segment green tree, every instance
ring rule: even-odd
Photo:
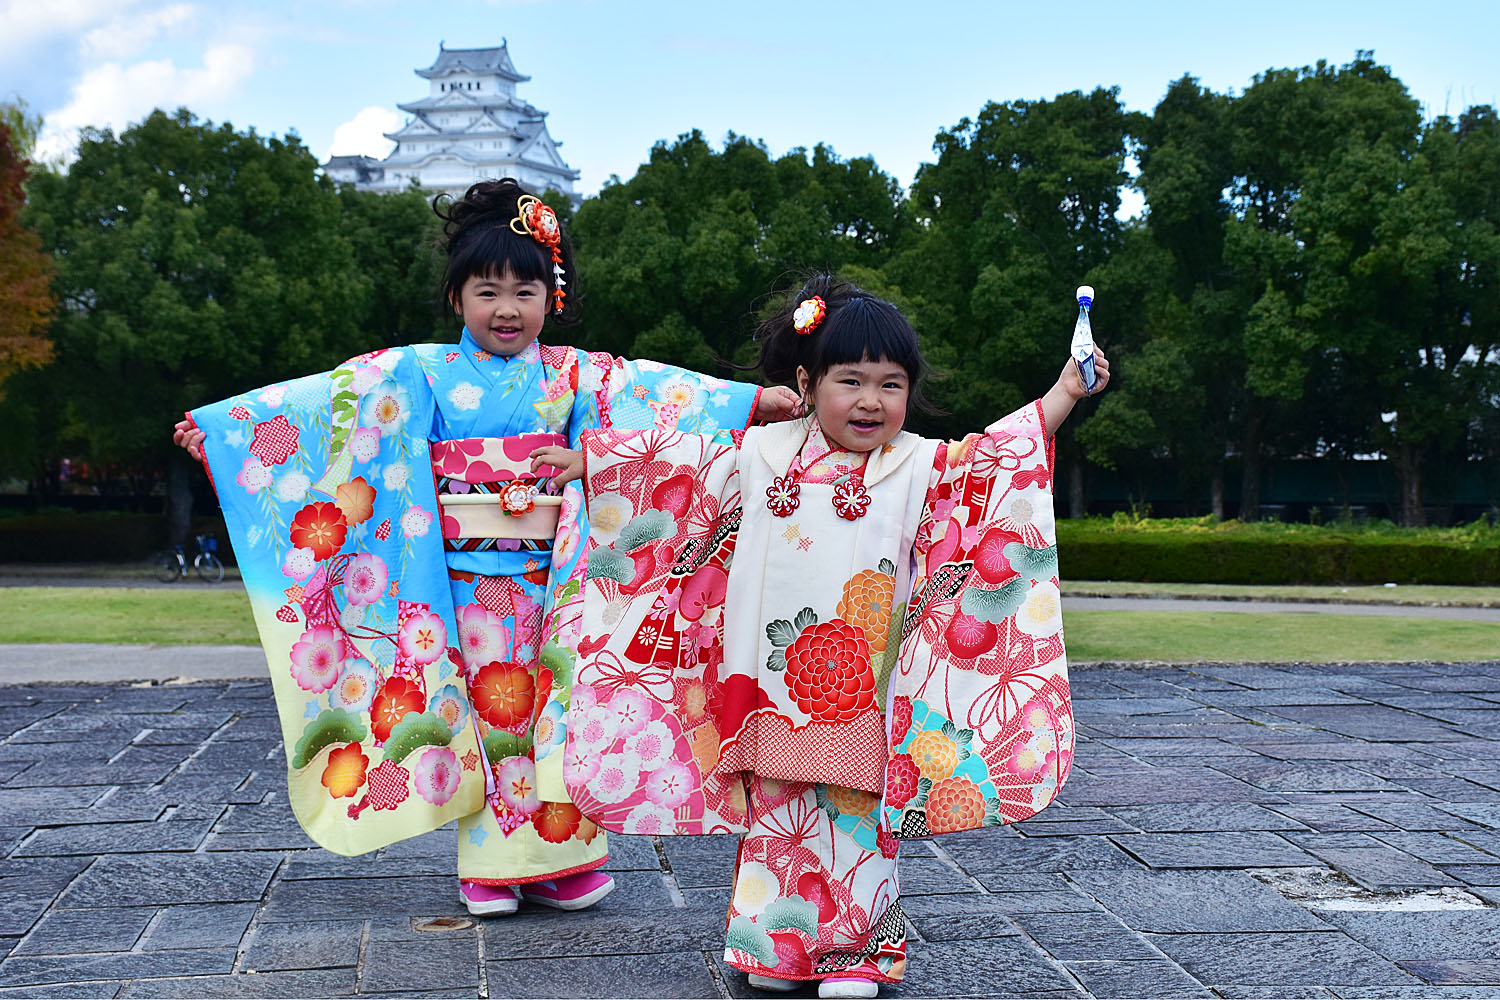
[[[35,124],[28,124],[24,109],[8,104],[0,107],[0,386],[18,371],[43,365],[51,358],[52,346],[45,331],[56,304],[51,288],[53,266],[51,258],[42,250],[38,234],[23,225],[19,215],[26,201],[25,184],[30,169],[25,152],[31,144],[25,129],[34,137]]]
[[[952,432],[977,428],[1049,387],[1065,359],[1075,312],[1074,288],[1095,276],[1121,244],[1122,226],[1118,218],[1128,136],[1134,119],[1119,102],[1117,87],[1088,93],[1070,92],[1049,100],[990,103],[975,118],[938,133],[934,145],[937,161],[921,167],[911,196],[916,223],[885,269],[889,279],[912,305],[912,315],[929,354],[940,364],[960,366],[963,377],[944,380],[935,396],[954,416],[943,429]],[[1059,461],[1067,472],[1072,512],[1083,513],[1083,454],[1073,435],[1087,418],[1081,412],[1059,438]],[[1120,343],[1115,307],[1102,289],[1095,322],[1101,344],[1112,356]]]
[[[159,111],[117,136],[106,130],[84,130],[76,161],[66,173],[41,172],[32,180],[29,219],[59,264],[55,286],[63,305],[52,329],[58,357],[48,374],[48,405],[41,421],[60,452],[85,456],[95,463],[122,462],[169,468],[169,506],[173,537],[185,537],[191,506],[186,455],[170,444],[170,425],[192,406],[262,383],[318,370],[374,345],[366,324],[370,285],[341,229],[341,204],[332,184],[316,176],[316,162],[294,135],[280,140],[201,122],[184,109],[171,116]]]
[[[826,147],[795,149],[773,161],[762,144],[731,134],[718,151],[697,130],[653,147],[649,159],[629,181],[613,180],[579,207],[570,228],[580,266],[583,313],[580,342],[591,348],[713,370],[719,359],[746,359],[756,303],[800,269],[877,266],[900,231],[899,187],[867,158],[842,160]]]

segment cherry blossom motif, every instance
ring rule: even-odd
[[[534,763],[529,757],[513,757],[508,759],[497,768],[495,776],[499,795],[508,806],[524,816],[528,816],[541,805]]]
[[[373,459],[379,452],[381,434],[378,427],[362,427],[354,430],[349,438],[349,448],[351,453],[356,460],[363,462]]]
[[[617,754],[603,755],[597,771],[584,787],[600,802],[609,805],[621,803],[635,792],[638,786],[639,770],[635,763],[625,755]]]
[[[230,408],[228,412],[228,416],[233,419],[240,420],[247,420],[251,419],[251,415],[248,409],[243,406],[236,405]]]
[[[259,393],[257,398],[264,404],[272,408],[282,406],[286,389],[286,385],[273,385],[266,388]]]
[[[565,709],[559,701],[549,701],[537,718],[533,732],[533,742],[536,759],[540,760],[547,757],[563,744],[566,733],[566,726],[564,722]]]
[[[601,765],[601,755],[596,751],[581,745],[576,741],[570,741],[565,746],[563,763],[564,767],[565,781],[571,786],[586,786],[597,774]]]
[[[379,678],[373,666],[363,661],[358,661],[347,664],[330,692],[330,703],[332,707],[356,713],[363,713],[369,710],[379,684]]]
[[[503,514],[511,516],[520,516],[531,513],[535,508],[536,489],[534,484],[519,480],[513,480],[505,485],[498,494],[500,507]]]
[[[608,703],[607,710],[618,719],[617,738],[624,739],[634,736],[645,728],[650,718],[650,702],[646,695],[639,691],[627,688],[621,688],[615,692]]]
[[[353,605],[368,605],[377,602],[384,596],[389,580],[387,567],[380,557],[372,553],[360,553],[351,560],[345,572],[343,584],[345,597]]]
[[[504,658],[510,647],[510,631],[505,625],[502,617],[477,603],[458,606],[457,611],[458,645],[464,661],[471,669]]]
[[[327,691],[333,686],[342,671],[344,656],[344,643],[341,635],[332,626],[318,625],[307,629],[292,647],[290,654],[292,676],[304,690],[315,692]]]
[[[474,410],[479,408],[485,391],[467,381],[462,381],[453,387],[447,395],[448,400],[460,411]]]
[[[387,490],[398,491],[404,488],[409,480],[410,472],[408,465],[403,462],[396,462],[386,465],[382,473],[383,484]]]
[[[774,478],[771,486],[766,488],[767,505],[772,514],[778,517],[788,517],[798,508],[800,501],[800,484],[790,472],[787,476]]]
[[[1015,614],[1015,628],[1036,639],[1047,638],[1057,634],[1062,627],[1060,593],[1057,585],[1049,581],[1036,583]]]
[[[418,665],[425,665],[436,661],[446,652],[447,638],[446,626],[440,616],[431,612],[417,611],[409,616],[402,624],[398,632],[398,646],[402,655]]]
[[[401,524],[403,532],[407,538],[425,536],[430,528],[434,515],[420,506],[414,505],[404,512],[401,518]]]
[[[458,760],[453,751],[446,747],[434,747],[422,752],[412,772],[413,786],[422,798],[433,805],[442,805],[448,802],[459,787],[461,772]]]
[[[373,364],[365,364],[354,367],[352,382],[352,390],[359,395],[364,395],[385,379],[385,373],[383,369]]]
[[[646,772],[653,771],[670,761],[675,747],[675,739],[665,723],[659,720],[652,720],[639,732],[625,741],[623,749],[634,758],[641,771]]]
[[[273,476],[271,469],[255,458],[246,458],[242,468],[235,478],[236,482],[246,489],[247,493],[254,495],[271,484]]]
[[[288,532],[292,546],[309,548],[318,561],[330,558],[343,546],[347,532],[347,523],[343,514],[334,503],[318,501],[303,507],[293,518]]]
[[[469,718],[469,705],[463,694],[455,684],[447,684],[432,695],[427,707],[428,712],[437,716],[446,724],[453,735],[457,735]]]
[[[398,432],[410,414],[412,407],[410,396],[406,389],[394,381],[387,379],[372,388],[364,397],[361,410],[361,417],[363,425],[378,427],[384,437]]]
[[[660,835],[674,832],[676,824],[675,818],[671,810],[651,802],[642,802],[633,807],[623,821],[622,827],[625,833],[635,835]]]
[[[267,465],[278,465],[284,463],[297,451],[300,431],[282,415],[278,415],[271,420],[259,423],[254,425],[254,437],[247,450]]]
[[[304,473],[297,471],[291,471],[276,480],[274,487],[278,499],[290,503],[299,502],[305,499],[311,486],[311,479]]]
[[[832,502],[835,510],[839,517],[848,520],[857,520],[867,513],[871,500],[861,478],[851,476],[833,488]]]
[[[688,800],[695,785],[695,774],[688,764],[680,761],[668,761],[646,775],[643,791],[647,799],[659,806],[669,809],[675,808]]]

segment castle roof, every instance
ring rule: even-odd
[[[439,56],[429,68],[416,70],[417,75],[430,79],[460,72],[501,76],[516,82],[530,81],[529,76],[518,73],[509,57],[506,43],[498,47],[467,49],[448,49],[440,44]]]

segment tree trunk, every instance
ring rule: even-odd
[[[169,544],[186,546],[191,527],[193,498],[190,486],[190,460],[184,451],[175,448],[169,461],[166,506],[168,524]]]
[[[1421,450],[1416,444],[1404,443],[1398,447],[1396,465],[1401,484],[1402,523],[1407,526],[1418,527],[1425,526],[1425,516],[1423,508],[1421,470]]]
[[[1260,520],[1260,509],[1259,505],[1262,462],[1260,435],[1261,417],[1258,412],[1252,412],[1246,423],[1242,447],[1243,472],[1239,518],[1242,522],[1251,522]]]
[[[1083,477],[1084,471],[1081,457],[1075,448],[1069,456],[1069,516],[1073,518],[1081,518],[1086,516],[1086,502]]]
[[[1210,491],[1211,513],[1215,519],[1221,521],[1225,519],[1225,496],[1224,473],[1222,462],[1213,465],[1211,476]]]

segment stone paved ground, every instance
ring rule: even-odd
[[[1083,740],[1062,803],[1017,829],[908,845],[902,868],[911,939],[911,980],[883,996],[1184,997],[1500,997],[1500,662],[1481,665],[1075,667],[1076,708]],[[719,960],[732,840],[617,838],[612,868],[621,888],[593,911],[572,916],[543,911],[467,924],[455,893],[452,831],[441,831],[361,859],[341,859],[311,846],[287,811],[276,721],[266,682],[220,682],[179,686],[41,685],[0,688],[0,996],[605,996],[734,997],[758,995]]]

